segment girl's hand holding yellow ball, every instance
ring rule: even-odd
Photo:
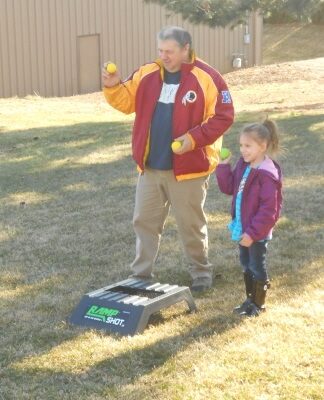
[[[229,161],[229,159],[231,155],[231,153],[229,149],[224,147],[223,147],[220,152],[220,157],[221,161]]]

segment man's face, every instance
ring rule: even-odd
[[[165,41],[159,40],[158,43],[158,49],[159,57],[162,61],[165,69],[170,72],[178,72],[181,68],[181,63],[189,61],[189,43],[183,47],[179,47],[181,46],[174,40],[170,39],[171,40],[163,40]]]

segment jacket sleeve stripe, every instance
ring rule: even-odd
[[[141,80],[151,73],[159,69],[158,65],[154,63],[150,64],[146,64],[132,74],[131,76],[121,83],[111,88],[104,88],[103,92],[106,99],[109,104],[116,109],[126,114],[129,114],[135,112],[135,103],[136,93]]]
[[[234,112],[233,107],[227,87],[221,76],[214,71],[213,76],[209,72],[197,67],[195,67],[192,71],[200,84],[205,97],[205,115],[204,122],[200,125],[190,130],[190,133],[193,137],[196,143],[196,147],[202,147],[213,143],[226,131],[233,121]],[[224,96],[224,92],[226,92],[226,103],[222,97]]]

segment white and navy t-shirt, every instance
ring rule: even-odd
[[[150,133],[150,147],[147,164],[150,168],[162,170],[168,170],[172,169],[172,152],[171,148],[172,136],[172,123],[175,98],[180,82],[180,71],[173,73],[171,73],[165,70],[163,86],[152,119]]]

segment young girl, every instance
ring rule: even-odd
[[[241,157],[232,171],[229,162],[230,156],[219,164],[216,170],[216,176],[220,190],[224,193],[233,196],[232,207],[232,222],[228,225],[233,240],[239,242],[240,260],[242,266],[247,298],[242,304],[234,309],[237,314],[251,316],[258,316],[260,312],[265,310],[265,299],[267,290],[270,286],[265,257],[268,243],[272,236],[272,230],[279,216],[282,205],[282,176],[280,166],[268,156],[278,152],[279,148],[278,132],[275,123],[266,119],[262,124],[256,123],[246,126],[240,134],[240,147]]]

